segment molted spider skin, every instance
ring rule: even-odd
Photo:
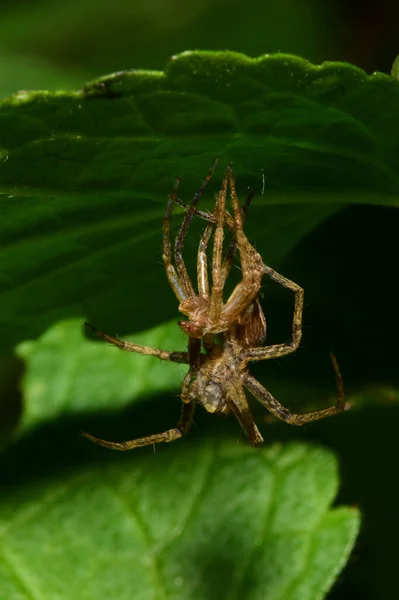
[[[224,414],[233,412],[247,435],[250,445],[259,446],[263,439],[252,417],[245,394],[244,387],[276,417],[290,424],[299,425],[337,414],[345,409],[345,398],[342,379],[335,356],[330,354],[335,374],[338,396],[335,406],[303,414],[292,413],[275,399],[249,372],[249,362],[281,357],[296,351],[301,341],[304,292],[302,288],[263,263],[262,258],[249,242],[243,231],[243,222],[253,194],[249,195],[242,208],[239,207],[232,170],[228,167],[220,190],[216,195],[214,213],[198,211],[197,204],[215,169],[216,159],[190,205],[185,205],[177,196],[178,178],[169,198],[163,224],[163,261],[168,280],[179,302],[179,310],[189,318],[178,325],[188,334],[188,352],[168,352],[124,341],[102,332],[87,324],[96,334],[121,349],[157,357],[163,360],[187,364],[189,368],[181,388],[182,411],[180,420],[176,427],[161,433],[123,442],[114,442],[100,439],[86,433],[82,434],[99,445],[118,450],[125,450],[175,440],[183,436],[190,428],[196,403],[200,403],[208,412]],[[293,292],[295,298],[292,325],[292,339],[284,343],[266,346],[266,320],[258,298],[262,280],[265,275]],[[196,294],[184,263],[182,254],[184,241],[195,213],[208,222],[200,241],[197,260],[197,274],[198,294]],[[174,203],[182,204],[186,210],[174,247],[174,266],[172,262],[172,245],[170,239],[170,217]],[[225,283],[231,269],[236,250],[240,257],[242,278],[224,304],[223,297]],[[212,265],[212,287],[209,283],[207,260],[208,243],[214,234]],[[225,226],[232,231],[232,238],[227,253],[223,259],[223,239]],[[227,190],[229,190],[233,209],[233,217],[226,209]]]

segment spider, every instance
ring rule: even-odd
[[[177,196],[178,179],[168,201],[163,227],[163,260],[169,282],[180,303],[179,310],[188,316],[190,320],[178,322],[180,326],[188,335],[188,352],[168,352],[139,345],[113,337],[86,323],[96,334],[121,349],[153,356],[169,361],[188,364],[189,369],[182,383],[181,398],[183,403],[181,416],[177,426],[164,432],[124,442],[114,442],[100,439],[88,433],[82,433],[85,437],[102,446],[122,451],[153,444],[173,441],[183,436],[190,429],[196,402],[201,403],[208,412],[225,414],[233,412],[247,435],[251,445],[258,446],[264,441],[254,421],[244,391],[244,387],[276,417],[290,424],[300,425],[339,413],[345,408],[345,399],[342,379],[335,356],[331,355],[338,393],[336,406],[301,414],[293,413],[282,405],[249,373],[248,366],[250,362],[285,356],[297,350],[301,340],[304,291],[301,287],[267,266],[248,240],[243,230],[243,222],[252,194],[240,210],[232,170],[228,167],[220,190],[217,194],[214,212],[210,214],[197,210],[197,204],[216,166],[216,160],[189,206],[184,205]],[[258,297],[262,279],[265,274],[284,287],[293,291],[295,296],[291,341],[269,346],[263,346],[266,336],[266,322]],[[198,295],[196,295],[182,257],[184,241],[195,212],[209,221],[200,240],[197,262]],[[175,268],[172,263],[169,221],[174,203],[180,203],[187,209],[175,243]],[[243,275],[227,301],[223,304],[223,290],[237,248],[240,256]],[[208,243],[214,230],[214,247],[212,269],[212,289],[209,293],[207,258]],[[222,258],[224,225],[232,229],[233,235],[226,257]],[[226,209],[225,204],[228,187],[232,202],[233,218]],[[201,341],[205,351],[201,353]],[[217,333],[221,339],[218,344]]]
[[[184,219],[175,243],[175,267],[173,267],[170,237],[170,217],[174,203],[180,202],[177,196],[177,187],[180,180],[176,180],[175,188],[170,195],[164,219],[163,230],[163,262],[169,282],[180,304],[179,311],[188,316],[189,320],[179,321],[179,326],[192,338],[200,339],[209,334],[216,334],[224,331],[243,314],[252,301],[259,293],[264,270],[261,256],[249,243],[243,231],[243,218],[254,194],[250,194],[241,211],[238,203],[232,171],[229,166],[223,180],[221,189],[217,194],[213,215],[196,210],[198,202],[215,169],[218,159],[216,159],[190,205],[186,207]],[[198,296],[195,292],[182,257],[183,244],[194,215],[197,211],[211,223],[206,228],[202,237],[198,253],[197,266]],[[242,275],[242,280],[234,289],[226,303],[223,302],[223,291],[236,248],[240,255]],[[212,290],[209,289],[206,250],[213,229],[215,229],[214,238],[212,273]],[[234,234],[226,259],[223,264],[222,258],[225,221]],[[227,186],[230,186],[233,204],[234,218],[225,210]]]

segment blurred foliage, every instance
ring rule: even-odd
[[[327,64],[320,68],[291,57],[276,57],[275,69],[261,75],[255,64],[238,57],[232,74],[220,58],[203,69],[186,55],[160,71],[169,57],[186,49],[234,50],[255,56],[278,51],[293,52],[316,62],[331,59],[351,60],[365,69],[389,71],[397,51],[395,25],[399,6],[388,0],[377,11],[359,2],[269,1],[187,3],[176,0],[145,2],[76,0],[2,3],[0,10],[0,97],[28,89],[75,89],[102,73],[132,68],[157,69],[157,73],[124,74],[99,80],[78,93],[22,94],[1,105],[1,310],[3,350],[9,353],[16,343],[40,335],[40,340],[21,343],[17,357],[4,353],[0,370],[2,447],[21,419],[16,441],[2,456],[1,544],[4,557],[0,579],[1,592],[8,599],[63,593],[59,583],[75,577],[88,598],[97,597],[96,576],[110,597],[132,594],[132,559],[141,582],[150,571],[174,584],[167,597],[180,593],[180,567],[201,550],[204,583],[254,556],[253,568],[243,565],[230,597],[244,590],[260,598],[264,592],[254,581],[272,584],[272,575],[284,572],[286,555],[300,568],[305,546],[312,549],[306,575],[284,579],[290,590],[279,598],[321,599],[342,566],[356,532],[356,512],[346,508],[327,510],[337,490],[336,466],[330,453],[311,446],[313,441],[329,446],[339,458],[343,484],[337,501],[359,507],[364,523],[352,559],[328,598],[378,600],[394,594],[399,491],[396,479],[398,396],[398,325],[395,288],[398,189],[397,82],[350,66]],[[328,353],[332,348],[339,358],[352,410],[336,418],[298,430],[282,424],[266,424],[262,406],[252,406],[267,443],[281,443],[258,453],[268,463],[259,469],[255,452],[236,444],[238,426],[234,419],[219,420],[199,412],[189,439],[151,455],[150,449],[123,456],[92,447],[78,437],[80,428],[113,439],[130,438],[174,426],[179,414],[178,386],[185,368],[123,353],[82,338],[81,322],[86,317],[109,332],[136,333],[131,339],[174,350],[185,342],[173,323],[139,335],[137,331],[176,315],[176,304],[162,272],[160,227],[164,201],[176,174],[183,174],[182,195],[188,199],[217,153],[224,163],[233,158],[241,197],[248,186],[258,192],[245,228],[267,262],[306,288],[304,345],[294,357],[253,367],[253,373],[283,402],[297,410],[324,406],[335,400]],[[298,499],[283,527],[295,546],[278,545],[267,522],[264,537],[249,549],[245,530],[271,502],[283,509],[288,498]],[[264,298],[271,343],[290,336],[291,297],[265,281]],[[335,555],[323,552],[332,543],[322,528],[319,547],[308,522],[302,532],[289,529],[297,509],[305,519],[324,512],[319,525],[336,518]],[[176,548],[152,570],[158,548],[153,522],[166,537],[186,534],[196,541]],[[294,479],[281,496],[269,487],[270,469],[284,482],[281,459],[291,456]],[[211,485],[197,497],[197,477],[212,449],[217,447]],[[186,247],[191,268],[201,225],[197,225]],[[163,597],[155,578],[144,587],[148,597]],[[186,533],[180,523],[191,509],[194,516]],[[221,175],[219,171],[204,205],[209,206]],[[236,513],[217,512],[227,497]],[[196,594],[202,593],[194,571],[190,579]],[[207,563],[218,539],[218,561]],[[22,360],[28,366],[21,396]],[[233,543],[219,536],[238,533]],[[265,195],[261,195],[262,171],[266,177]],[[78,318],[52,326],[59,318]],[[76,559],[85,556],[78,574]],[[132,554],[141,547],[139,564]],[[229,438],[215,445],[215,436]],[[166,512],[161,523],[160,505]]]
[[[315,62],[326,60],[345,60],[353,62],[369,71],[378,70],[388,72],[397,52],[395,23],[399,15],[399,5],[392,0],[383,0],[377,9],[358,0],[348,3],[341,0],[327,0],[321,3],[316,0],[249,0],[244,4],[239,0],[205,0],[189,3],[179,0],[115,0],[111,4],[103,0],[38,0],[29,1],[2,2],[0,9],[0,97],[24,89],[71,89],[102,73],[132,68],[159,69],[168,57],[188,49],[232,50],[255,56],[278,51],[302,55]]]
[[[68,84],[62,70],[84,72],[88,79],[104,72],[132,68],[159,68],[169,56],[188,49],[237,50],[253,56],[278,50],[302,53],[312,59],[318,59],[316,48],[325,36],[318,32],[317,22],[325,13],[315,0],[306,0],[299,5],[292,0],[271,0],[266,4],[258,0],[250,0],[243,12],[240,0],[211,2],[207,0],[190,4],[181,0],[160,0],[144,1],[116,0],[111,4],[103,0],[43,0],[34,2],[8,5],[0,22],[0,47],[13,54],[32,57],[59,68],[58,88]],[[259,15],[263,15],[262,26],[259,28]],[[21,88],[26,90],[26,83],[21,79]],[[245,35],[244,31],[251,31],[252,35]],[[276,29],[276,21],[282,24]]]

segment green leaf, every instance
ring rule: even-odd
[[[84,339],[81,321],[75,320],[55,325],[37,341],[21,343],[17,352],[28,364],[23,386],[26,411],[18,443],[3,457],[1,479],[8,492],[0,495],[0,580],[8,598],[51,597],[93,599],[104,593],[109,598],[213,598],[322,599],[333,583],[349,556],[360,524],[357,510],[342,507],[329,510],[338,488],[337,464],[331,452],[305,444],[278,444],[261,452],[236,443],[236,433],[226,442],[215,444],[210,435],[201,435],[201,444],[195,444],[195,427],[188,440],[157,448],[155,456],[150,449],[122,454],[103,450],[78,437],[79,430],[87,425],[97,435],[101,411],[108,436],[114,413],[146,395],[161,393],[165,413],[178,412],[180,403],[174,393],[187,368],[121,351],[109,345]],[[185,339],[174,322],[133,337],[137,342],[174,350],[184,346]],[[154,431],[173,425],[172,416],[159,423],[153,403],[149,403],[149,424],[125,417],[126,431],[114,433],[120,438],[149,426]],[[87,413],[95,417],[89,424]]]
[[[348,64],[328,63],[318,66],[289,55],[276,54],[255,59],[229,52],[190,52],[174,57],[163,72],[129,71],[102,78],[79,92],[23,92],[0,104],[2,134],[0,248],[2,256],[0,276],[0,321],[3,349],[12,347],[18,342],[41,334],[56,320],[84,315],[97,325],[122,334],[154,325],[176,314],[176,304],[161,268],[161,221],[167,195],[177,174],[184,176],[180,195],[189,200],[216,156],[221,156],[221,166],[211,183],[204,206],[210,207],[227,161],[233,161],[240,196],[244,197],[248,186],[258,193],[248,218],[247,232],[268,263],[274,266],[308,233],[349,202],[397,205],[398,126],[395,117],[399,93],[399,82],[380,73],[370,76]],[[194,258],[198,236],[191,235],[187,245],[187,256]],[[262,196],[262,172],[265,176],[265,192]]]
[[[333,454],[320,448],[299,444],[276,446],[262,452],[233,444],[204,444],[200,447],[185,445],[160,451],[155,455],[151,451],[131,453],[128,457],[112,454],[112,462],[86,466],[78,471],[26,481],[21,495],[21,473],[9,475],[0,504],[0,576],[3,596],[8,600],[38,598],[76,599],[89,600],[100,597],[124,599],[245,598],[317,600],[323,598],[345,563],[358,531],[359,517],[355,508],[329,508],[337,490],[337,467]]]
[[[18,355],[27,362],[27,370],[23,385],[25,402],[25,408],[22,431],[64,416],[81,415],[88,411],[118,409],[125,407],[135,400],[141,399],[149,395],[177,389],[187,370],[185,365],[171,363],[134,353],[122,352],[109,344],[89,340],[84,337],[83,326],[81,320],[72,320],[56,324],[35,342],[25,342],[17,348]],[[136,343],[173,351],[186,349],[186,338],[175,322],[158,327],[130,338]]]

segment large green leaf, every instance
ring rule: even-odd
[[[87,427],[94,433],[118,437],[156,431],[174,424],[174,415],[160,423],[155,404],[150,402],[147,423],[137,422],[137,413],[124,419],[125,431],[111,432],[114,416],[132,400],[155,393],[162,393],[163,415],[180,410],[174,391],[182,378],[186,367],[128,353],[85,339],[79,319],[57,324],[37,341],[21,344],[17,351],[28,363],[24,384],[25,414],[19,442],[3,456],[1,478],[7,493],[0,493],[0,576],[2,588],[9,599],[36,596],[91,599],[106,592],[108,598],[246,598],[315,600],[323,598],[345,563],[354,542],[360,522],[356,509],[340,508],[329,510],[338,486],[337,465],[331,452],[303,444],[277,445],[259,452],[237,443],[238,425],[229,442],[214,444],[211,434],[201,434],[201,443],[181,441],[153,453],[151,448],[123,454],[103,450],[78,437],[80,428]],[[184,347],[184,337],[174,322],[133,338],[137,342],[173,349]],[[189,440],[198,438],[194,427]]]
[[[172,58],[164,72],[128,71],[104,78],[75,93],[23,92],[0,104],[2,160],[0,174],[2,197],[0,227],[1,256],[0,287],[1,342],[4,348],[43,332],[52,322],[66,317],[86,315],[92,322],[123,334],[164,320],[176,313],[176,304],[160,265],[161,222],[166,196],[177,174],[184,174],[181,195],[189,199],[216,156],[220,156],[222,165],[210,186],[205,206],[210,206],[227,161],[233,161],[241,197],[249,186],[257,192],[246,230],[267,261],[274,265],[306,234],[348,202],[395,205],[397,201],[398,121],[394,118],[399,95],[399,82],[381,74],[370,76],[350,65],[326,63],[319,67],[292,56],[278,54],[254,59],[232,53],[191,52]],[[191,235],[186,254],[193,257],[198,237]],[[265,194],[261,194],[263,172],[265,176]]]
[[[26,481],[21,495],[21,472],[7,475],[0,501],[0,575],[2,596],[8,600],[27,600],[33,597],[89,600],[100,597],[115,598],[165,599],[244,598],[317,600],[323,598],[343,566],[354,542],[360,521],[356,509],[344,508],[328,509],[337,491],[337,468],[333,455],[320,448],[303,445],[275,446],[265,451],[257,451],[234,444],[207,444],[198,447],[183,445],[153,454],[151,450],[132,454],[108,464],[88,465],[69,473]]]

